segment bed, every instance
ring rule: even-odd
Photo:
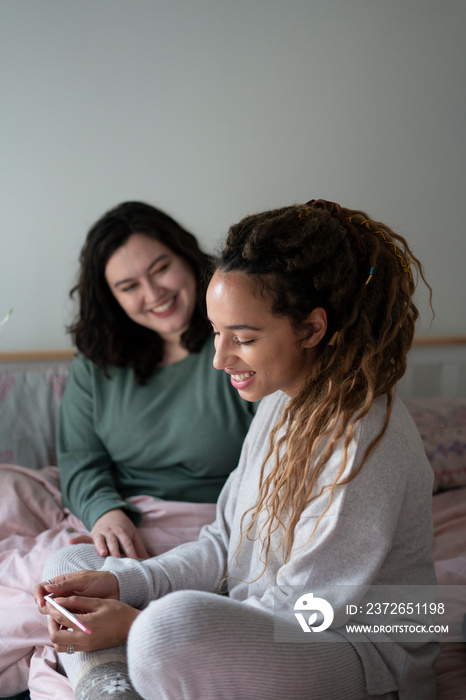
[[[435,338],[419,339],[410,353],[408,370],[399,390],[419,429],[435,478],[432,504],[434,525],[433,553],[439,583],[452,591],[456,615],[462,618],[466,611],[466,338]],[[37,471],[54,461],[53,439],[58,406],[72,353],[56,356],[27,354],[20,357],[0,353],[0,401],[2,413],[0,424],[0,463],[16,463]],[[441,652],[436,664],[438,700],[466,700],[466,638],[461,630],[452,639],[441,643]],[[39,654],[31,657],[36,659],[36,673],[41,674],[44,665],[51,661]],[[31,698],[58,697],[35,693],[31,690]],[[0,697],[5,696],[4,686],[0,675]],[[23,672],[27,672],[30,660],[24,659]]]
[[[466,700],[466,694],[466,532],[466,338],[438,338],[418,341],[411,352],[408,370],[399,390],[418,427],[430,462],[434,472],[434,490],[432,504],[434,528],[433,555],[440,589],[447,591],[456,617],[456,627],[452,641],[443,641],[436,665],[437,685],[437,700]],[[463,622],[462,629],[458,629],[459,622]]]

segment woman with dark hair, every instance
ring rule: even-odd
[[[25,590],[19,615],[9,614],[2,624],[5,649],[0,666],[0,687],[10,693],[22,691],[29,664],[49,674],[56,658],[42,618],[37,619],[36,607],[29,592],[40,576],[48,553],[69,543],[92,543],[100,556],[144,558],[162,553],[181,543],[196,538],[202,526],[214,520],[216,500],[230,472],[236,467],[244,438],[253,416],[255,405],[240,398],[227,377],[211,368],[215,349],[205,306],[206,271],[211,259],[199,247],[195,237],[165,213],[143,202],[124,202],[105,214],[90,230],[81,253],[78,283],[70,293],[79,297],[78,315],[69,329],[78,352],[72,362],[60,407],[56,444],[59,475],[53,466],[39,472],[3,467],[0,474],[5,506],[0,547],[0,580],[4,600]],[[54,686],[47,675],[51,696],[64,697],[66,690]],[[34,521],[36,530],[19,531],[18,523]],[[32,698],[42,683],[29,676]]]
[[[160,364],[166,364],[164,341],[160,334],[147,323],[143,325],[131,319],[121,305],[106,278],[106,267],[111,257],[126,244],[133,234],[142,234],[159,242],[189,266],[196,284],[195,293],[192,301],[193,309],[188,325],[179,338],[179,344],[189,352],[199,352],[211,333],[205,307],[206,273],[212,258],[201,251],[194,236],[161,210],[142,202],[125,202],[106,213],[90,230],[80,256],[81,269],[78,282],[71,292],[71,297],[78,293],[80,305],[78,317],[69,328],[76,346],[82,354],[104,370],[107,365],[133,368],[137,382],[142,385]]]
[[[78,283],[71,293],[79,293],[79,315],[70,328],[79,356],[74,360],[60,408],[57,453],[64,504],[86,525],[101,555],[149,556],[136,527],[142,517],[136,504],[126,502],[129,497],[143,494],[169,501],[214,504],[226,479],[238,459],[241,444],[252,417],[252,405],[237,396],[226,377],[219,378],[211,366],[214,350],[205,306],[206,272],[211,259],[200,250],[195,237],[162,211],[142,202],[125,202],[105,214],[90,230],[81,254],[81,269]],[[77,543],[89,540],[85,534],[72,540]],[[201,520],[206,520],[203,505]]]
[[[56,552],[45,566],[45,581],[33,591],[41,613],[50,615],[49,632],[79,700],[99,698],[111,690],[117,698],[171,699],[344,700],[433,700],[436,691],[433,664],[439,648],[434,638],[422,630],[431,619],[421,611],[435,593],[435,575],[431,552],[431,499],[433,474],[413,420],[395,390],[404,373],[418,313],[412,297],[423,268],[403,237],[363,213],[321,200],[253,215],[232,227],[207,292],[207,309],[215,334],[215,367],[227,374],[242,398],[252,401],[262,400],[244,443],[238,468],[229,478],[218,500],[216,521],[202,530],[198,540],[146,561],[97,557],[95,549],[84,545]],[[84,633],[43,599],[45,593],[54,595],[92,631]],[[354,634],[354,624],[364,628],[364,633]]]

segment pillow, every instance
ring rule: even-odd
[[[1,413],[0,430],[0,463],[9,463],[37,469],[50,465],[56,465],[55,436],[59,405],[68,373],[68,364],[60,364],[43,368],[27,366],[23,369],[0,370],[0,409]]]
[[[418,428],[430,463],[434,472],[434,492],[460,486],[466,485],[466,399],[433,397],[435,398],[406,398],[404,401]]]

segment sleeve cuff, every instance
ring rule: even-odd
[[[134,525],[139,525],[142,519],[142,514],[136,506],[123,500],[113,500],[102,498],[99,502],[98,509],[95,507],[91,508],[88,513],[86,513],[82,520],[86,526],[90,531],[99,518],[111,510],[118,509],[124,511],[126,515],[130,518]]]
[[[109,571],[115,575],[118,581],[119,587],[119,595],[121,601],[137,609],[143,609],[151,600],[151,591],[153,587],[152,578],[139,561],[127,558],[123,558],[107,557],[102,570]]]

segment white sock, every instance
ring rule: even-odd
[[[77,652],[73,654],[60,654],[60,661],[70,681],[74,691],[75,700],[101,700],[107,696],[111,696],[112,700],[140,700],[140,696],[135,691],[129,678],[125,649],[123,646],[96,652]]]

